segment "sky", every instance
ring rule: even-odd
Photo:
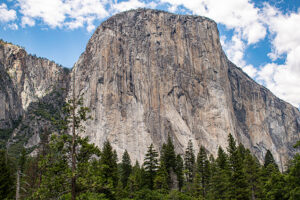
[[[174,13],[206,16],[214,20],[218,25],[222,47],[230,60],[245,71],[252,78],[272,91],[275,95],[300,109],[300,0],[272,0],[266,1],[256,0],[140,0],[0,0],[0,39],[24,47],[28,53],[47,58],[66,67],[71,68],[85,49],[87,43],[96,28],[105,20],[116,13],[137,8],[150,8],[164,10]]]

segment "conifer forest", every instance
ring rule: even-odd
[[[233,136],[228,133],[228,145],[226,149],[219,147],[217,157],[211,156],[204,147],[200,148],[199,152],[195,152],[193,144],[190,140],[183,155],[175,154],[172,138],[169,134],[167,142],[161,147],[160,152],[152,143],[148,148],[143,164],[131,159],[126,149],[120,159],[116,152],[107,140],[101,149],[90,143],[88,139],[80,137],[80,132],[84,130],[83,122],[88,119],[89,109],[82,106],[82,100],[66,102],[62,119],[52,121],[60,126],[56,133],[51,133],[45,129],[39,146],[36,150],[36,155],[31,156],[27,150],[23,149],[20,154],[14,157],[10,156],[8,148],[0,151],[0,199],[15,199],[42,200],[47,199],[114,200],[125,199],[148,200],[207,200],[229,199],[242,200],[300,200],[300,155],[296,154],[283,172],[279,169],[270,151],[267,151],[264,163],[260,163],[242,144],[237,144]],[[293,148],[300,148],[299,141]]]

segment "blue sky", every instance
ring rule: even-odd
[[[300,0],[284,0],[256,1],[242,0],[126,0],[20,0],[0,0],[0,38],[4,40],[24,47],[29,53],[52,60],[70,69],[84,50],[87,43],[96,27],[104,20],[116,13],[130,9],[141,7],[155,8],[179,14],[192,14],[206,16],[216,21],[219,29],[222,46],[229,59],[244,70],[250,76],[258,82],[264,85],[279,97],[299,108],[300,104]]]

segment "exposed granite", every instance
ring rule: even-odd
[[[197,151],[200,145],[204,145],[212,154],[216,156],[218,146],[227,147],[227,134],[232,133],[236,139],[244,144],[262,160],[267,148],[270,149],[279,165],[284,164],[296,151],[290,147],[299,137],[299,111],[289,104],[277,98],[266,89],[253,81],[238,68],[228,61],[221,47],[216,23],[209,19],[197,16],[176,15],[160,11],[140,9],[118,14],[110,18],[99,26],[88,43],[85,51],[80,58],[73,69],[76,81],[76,93],[84,95],[85,105],[91,107],[93,120],[88,122],[86,134],[90,137],[91,141],[100,146],[107,138],[120,155],[127,149],[133,159],[142,161],[148,145],[152,142],[158,148],[165,142],[168,134],[173,137],[177,153],[183,153],[189,139],[191,139]]]
[[[88,43],[85,51],[72,69],[72,73],[75,77],[75,91],[78,96],[83,95],[85,105],[91,108],[92,119],[86,123],[86,134],[96,145],[101,146],[107,138],[120,156],[127,149],[132,159],[142,161],[149,145],[153,143],[158,150],[169,135],[173,138],[177,153],[183,153],[189,139],[191,139],[197,152],[201,144],[216,157],[218,146],[227,147],[227,134],[232,133],[234,137],[248,148],[262,161],[267,149],[271,150],[278,164],[283,167],[296,152],[292,146],[300,137],[300,115],[299,110],[274,96],[270,91],[256,83],[227,59],[221,47],[216,23],[208,18],[197,16],[176,15],[161,11],[146,9],[140,9],[120,13],[110,18],[99,26]],[[0,92],[0,126],[11,126],[13,120],[23,115],[22,123],[14,131],[14,137],[27,135],[26,148],[34,147],[39,141],[39,133],[46,129],[54,128],[48,114],[58,116],[68,91],[73,91],[69,73],[53,62],[29,55],[23,49],[13,45],[0,43],[0,81],[2,86]],[[68,90],[58,90],[64,87]]]
[[[37,145],[39,140],[39,135],[46,126],[51,127],[51,122],[49,115],[60,111],[61,106],[65,100],[66,92],[68,88],[69,78],[69,70],[64,69],[59,65],[44,58],[38,58],[35,56],[29,55],[23,48],[6,42],[0,41],[0,89],[0,129],[15,128],[10,141],[11,144],[21,141],[26,144],[27,147],[31,147]],[[18,124],[18,127],[14,127],[13,122],[22,118],[21,123]],[[65,88],[64,92],[62,92],[61,88]]]

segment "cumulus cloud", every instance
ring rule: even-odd
[[[8,24],[8,28],[12,30],[18,30],[18,25],[15,23],[11,23],[13,24]]]
[[[22,20],[22,26],[31,26],[35,25],[36,21],[39,20],[46,25],[52,28],[60,27],[66,27],[70,29],[78,28],[87,25],[88,32],[95,28],[90,19],[102,19],[109,15],[105,8],[107,1],[105,0],[53,0],[49,1],[39,0],[18,0],[18,5],[20,9],[20,13],[23,15]]]
[[[113,4],[112,7],[114,11],[119,12],[125,11],[127,10],[134,9],[142,7],[146,7],[146,4],[138,0],[128,0],[130,1],[125,1],[118,3]]]
[[[6,4],[2,3],[1,5],[0,3],[0,22],[6,22],[13,21],[17,18],[16,11],[11,9],[11,10],[8,9]]]
[[[227,28],[231,29],[235,29],[237,32],[241,32],[242,39],[246,40],[248,44],[253,44],[264,38],[266,34],[266,29],[261,19],[259,9],[254,7],[254,4],[247,0],[227,0],[226,3],[222,3],[218,0],[186,1],[188,0],[161,0],[162,3],[167,3],[171,4],[170,9],[174,11],[177,7],[181,5],[192,11],[194,14],[201,15],[208,17],[214,20],[218,23],[224,24]]]
[[[256,78],[275,94],[281,98],[291,103],[295,106],[299,108],[300,106],[300,58],[300,31],[297,25],[300,20],[300,10],[297,12],[292,12],[285,14],[273,7],[266,3],[264,7],[265,22],[268,26],[268,28],[271,33],[271,38],[272,52],[268,54],[273,61],[275,61],[282,56],[286,56],[284,64],[279,65],[275,63],[270,63],[263,66],[261,68],[258,72],[258,77]]]

